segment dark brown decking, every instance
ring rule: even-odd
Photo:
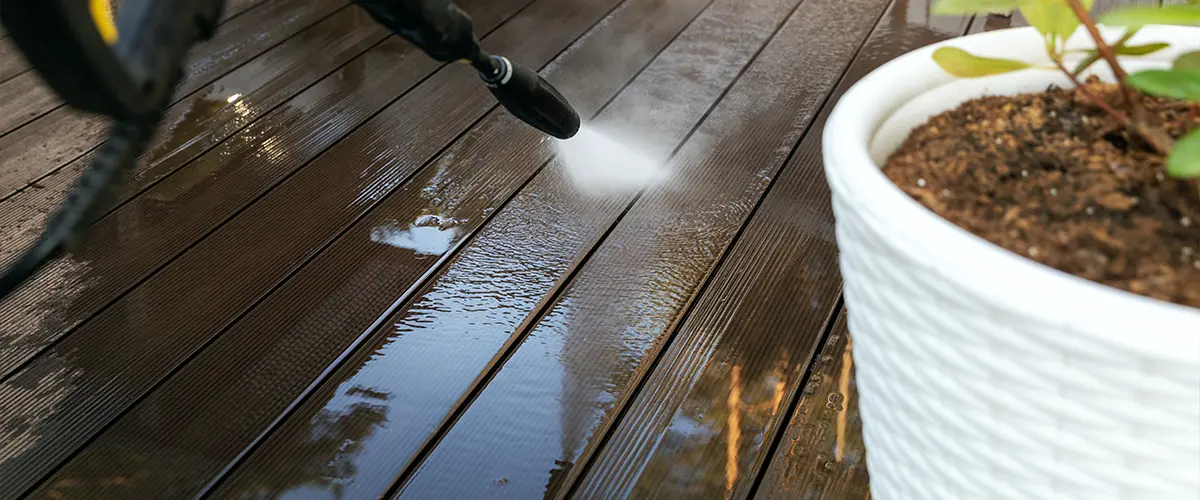
[[[142,164],[78,250],[60,260],[0,308],[0,498],[274,497],[286,492],[311,497],[668,497],[865,498],[867,486],[830,208],[820,161],[820,130],[833,103],[856,78],[907,50],[963,33],[1009,26],[1007,18],[929,18],[927,2],[890,0],[462,0],[486,48],[541,69],[586,118],[635,132],[651,153],[673,165],[669,181],[636,193],[584,196],[575,191],[547,140],[500,109],[467,66],[439,65],[385,32],[346,0],[231,0],[218,37],[196,50],[186,80]],[[104,136],[104,123],[60,107],[0,36],[0,261],[29,244]]]

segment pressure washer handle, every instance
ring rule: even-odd
[[[535,71],[515,64],[503,57],[487,55],[481,48],[473,30],[471,18],[450,0],[353,0],[361,7],[368,11],[376,21],[409,41],[435,59],[444,62],[459,60],[476,68],[497,99],[515,116],[545,133],[561,139],[572,137],[579,128],[579,117],[564,97]]]
[[[356,4],[368,12],[374,20],[394,33],[404,38],[434,59],[443,62],[475,59],[480,52],[479,42],[474,33],[472,20],[469,15],[458,7],[450,0],[353,0]]]
[[[222,12],[224,0],[123,0],[115,24],[109,15],[108,0],[0,0],[0,20],[9,31],[17,47],[53,91],[70,107],[119,119],[134,119],[152,116],[167,103],[183,73],[183,65],[190,49],[196,43],[212,36]]]

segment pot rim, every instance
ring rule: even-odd
[[[822,136],[826,172],[831,188],[865,206],[884,225],[903,228],[903,232],[938,242],[921,248],[923,253],[906,256],[980,297],[986,297],[998,307],[1035,316],[1071,332],[1092,336],[1103,336],[1120,347],[1165,360],[1200,365],[1200,308],[1183,306],[1097,283],[1050,267],[1007,250],[954,225],[909,197],[884,175],[870,153],[871,142],[882,124],[907,102],[932,89],[956,80],[938,67],[930,55],[942,46],[954,46],[985,56],[1018,58],[1033,63],[1049,63],[1039,34],[1031,26],[986,32],[945,40],[909,52],[880,66],[848,89],[832,110]],[[1143,27],[1130,42],[1170,41],[1172,48],[1139,59],[1169,60],[1183,51],[1200,48],[1200,28],[1156,25]],[[1067,45],[1080,48],[1092,46],[1081,28]],[[1123,30],[1101,27],[1106,39]]]

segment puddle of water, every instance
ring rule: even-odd
[[[440,255],[446,252],[452,245],[458,235],[457,222],[451,218],[444,219],[437,216],[430,215],[423,217],[412,223],[406,228],[402,228],[393,221],[374,228],[370,234],[371,240],[378,243],[411,250],[420,255]]]

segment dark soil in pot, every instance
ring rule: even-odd
[[[1178,304],[1200,307],[1200,181],[1180,181],[1166,176],[1162,158],[1136,136],[1125,131],[1077,89],[1052,88],[1042,93],[978,98],[932,118],[914,131],[887,162],[884,173],[909,195],[945,219],[1004,248],[1041,263],[1096,282]],[[1153,117],[1174,137],[1182,136],[1194,119],[1186,102],[1144,97],[1144,102]],[[1091,79],[1086,87],[1118,108],[1123,103],[1118,87]]]

